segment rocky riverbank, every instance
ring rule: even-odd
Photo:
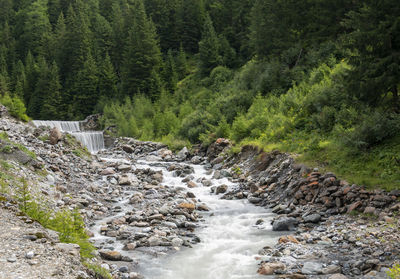
[[[260,266],[258,273],[266,275],[274,275],[285,278],[387,278],[386,272],[388,267],[399,261],[400,245],[400,236],[399,203],[400,191],[396,190],[389,193],[380,190],[368,191],[363,187],[349,184],[345,181],[340,180],[332,173],[320,174],[316,168],[312,170],[302,165],[297,165],[289,155],[277,152],[265,153],[251,146],[245,146],[239,154],[229,156],[230,142],[220,139],[207,150],[213,168],[223,170],[230,169],[232,176],[240,181],[240,187],[226,193],[223,198],[230,199],[247,199],[251,203],[268,208],[278,215],[273,224],[273,229],[280,231],[293,231],[290,236],[280,238],[279,243],[273,247],[265,247],[260,250]]]
[[[91,240],[98,249],[91,261],[105,268],[116,278],[143,278],[140,274],[143,268],[151,268],[153,258],[171,255],[182,249],[194,246],[202,240],[196,235],[197,228],[204,225],[204,215],[212,215],[209,206],[197,198],[193,190],[202,187],[228,200],[247,199],[250,203],[266,208],[266,212],[275,212],[277,216],[272,229],[281,231],[290,230],[289,236],[281,237],[276,245],[260,246],[259,254],[253,261],[260,262],[258,274],[278,276],[284,278],[385,278],[385,269],[398,260],[400,248],[399,229],[399,192],[368,191],[358,186],[341,181],[332,173],[323,174],[296,164],[289,155],[276,152],[266,154],[252,147],[244,147],[239,154],[231,154],[229,140],[220,139],[206,150],[183,150],[176,155],[159,143],[137,141],[129,138],[120,138],[111,143],[113,147],[93,155],[87,154],[70,136],[52,132],[46,128],[36,128],[19,122],[2,113],[0,120],[0,132],[9,139],[0,141],[0,158],[8,164],[8,171],[16,178],[23,178],[28,181],[32,195],[43,200],[53,209],[78,209],[85,221]],[[31,237],[31,219],[13,214],[16,207],[12,204],[17,191],[12,182],[3,193],[1,216],[15,224],[18,232],[14,238],[7,234],[7,229],[1,231],[3,248],[13,246],[13,250],[3,254],[0,261],[2,278],[45,278],[48,274],[40,272],[45,267],[57,276],[70,275],[61,278],[94,278],[94,274],[79,263],[79,250],[72,244],[63,250],[57,238]],[[269,220],[260,219],[250,226],[260,226]],[[194,171],[200,165],[204,173],[199,176]],[[25,277],[26,270],[30,271],[36,277]],[[44,230],[35,222],[35,230]],[[50,262],[51,255],[58,259]],[[11,244],[17,239],[18,245]],[[13,182],[9,176],[6,181]]]

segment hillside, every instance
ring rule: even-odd
[[[400,126],[398,88],[400,81],[399,6],[396,1],[283,1],[261,0],[254,1],[198,0],[118,0],[67,0],[2,0],[0,19],[0,102],[7,106],[12,114],[22,119],[44,119],[77,120],[96,112],[103,113],[103,128],[113,126],[113,134],[163,142],[176,149],[201,142],[206,146],[221,136],[234,140],[238,147],[249,143],[263,148],[267,151],[276,149],[297,154],[299,161],[332,171],[351,182],[384,189],[400,189]]]

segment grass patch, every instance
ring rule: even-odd
[[[95,274],[95,278],[106,279],[112,279],[112,275],[110,274],[108,270],[102,267],[97,264],[93,264],[86,262],[82,263],[90,270],[94,272]]]
[[[38,139],[44,142],[48,141],[49,139],[49,135],[45,134],[47,135],[45,135],[38,137]]]
[[[33,159],[35,159],[37,158],[35,153],[31,151],[24,146],[20,144],[13,142],[10,140],[8,134],[5,132],[1,132],[0,135],[0,140],[2,140],[7,143],[7,144],[3,146],[0,150],[0,152],[7,153],[12,153],[12,148],[15,147],[25,153]]]
[[[91,158],[91,154],[87,149],[86,147],[83,147],[81,143],[72,135],[67,133],[64,140],[67,146],[72,149],[71,153],[81,158]]]
[[[334,138],[325,137],[321,135],[314,133],[297,132],[297,133],[283,139],[278,142],[269,142],[262,139],[246,139],[240,142],[240,146],[251,145],[261,148],[266,152],[277,150],[290,153],[293,155],[297,162],[302,163],[311,167],[318,167],[322,173],[329,171],[334,173],[341,179],[343,179],[352,184],[363,185],[370,189],[375,189],[380,188],[388,191],[400,189],[400,135],[385,141],[380,144],[363,151],[358,150],[346,146]]]

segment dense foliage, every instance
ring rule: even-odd
[[[399,135],[400,131],[398,87],[400,83],[400,7],[395,0],[372,1],[320,0],[301,1],[247,0],[89,0],[0,0],[0,94],[15,115],[26,119],[23,102],[30,117],[41,119],[80,119],[94,112],[104,112],[103,125],[114,126],[116,134],[150,140],[161,140],[177,147],[198,142],[209,143],[217,137],[228,137],[239,143],[251,143],[298,153],[317,159],[325,166],[345,175],[353,172],[352,177],[369,178],[369,183],[400,185]]]

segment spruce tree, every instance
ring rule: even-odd
[[[350,64],[353,66],[348,80],[349,86],[349,91],[358,98],[372,105],[378,105],[386,96],[391,96],[392,104],[396,111],[400,111],[400,105],[398,93],[400,81],[400,6],[394,1],[372,1],[366,1],[360,10],[348,12],[348,17],[342,24],[350,30],[344,37],[344,45],[352,50],[353,55],[350,58]]]
[[[100,96],[109,100],[117,97],[117,76],[116,74],[109,55],[106,52],[106,55],[102,62],[100,66],[99,73],[99,92]]]
[[[47,119],[51,120],[58,119],[63,119],[63,113],[62,113],[65,109],[61,102],[61,86],[59,78],[59,73],[58,66],[54,60],[52,64],[48,69],[47,76],[47,82],[46,92],[42,92],[46,97],[44,100],[43,105],[41,109],[40,115],[40,119]]]
[[[219,41],[215,31],[210,17],[207,15],[204,23],[202,39],[199,43],[199,54],[201,66],[202,73],[206,75],[210,73],[212,69],[219,65],[221,65],[222,59],[219,53]]]
[[[139,93],[143,93],[150,96],[156,96],[160,91],[160,83],[159,72],[162,61],[161,58],[161,54],[154,25],[151,20],[147,17],[142,0],[134,0],[130,11],[129,20],[132,21],[132,27],[129,29],[127,41],[124,50],[124,59],[122,67],[122,76],[123,94],[130,96]]]
[[[176,70],[175,61],[172,52],[171,48],[168,52],[165,60],[163,74],[164,80],[166,84],[166,88],[169,92],[173,93],[176,89],[177,84],[178,80],[178,75]]]
[[[178,78],[181,79],[183,79],[186,75],[188,72],[188,68],[186,54],[183,48],[182,43],[180,46],[179,52],[176,58],[176,70],[178,74]]]
[[[84,118],[92,113],[94,109],[99,97],[98,90],[99,80],[98,75],[99,75],[97,66],[95,60],[89,52],[84,63],[82,68],[77,73],[73,83],[70,90],[70,96],[73,100],[74,110],[74,114],[75,118],[80,119]]]

